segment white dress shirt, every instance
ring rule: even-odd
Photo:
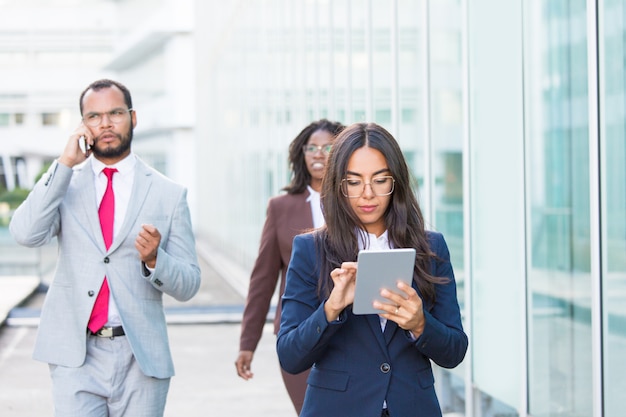
[[[311,187],[307,185],[307,188],[310,194],[306,201],[310,203],[314,228],[318,228],[324,225],[325,223],[321,207],[321,202],[320,193],[316,191]]]
[[[92,161],[92,166],[94,173],[94,183],[96,194],[96,204],[98,208],[105,193],[108,179],[102,171],[105,167],[114,168],[118,170],[112,177],[115,200],[114,221],[113,242],[114,242],[123,223],[130,200],[134,181],[135,167],[136,159],[133,153],[113,166],[107,166],[94,157]],[[115,301],[111,292],[109,298],[109,303],[108,320],[105,326],[118,326],[122,324]]]

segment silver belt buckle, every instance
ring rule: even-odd
[[[98,336],[103,337],[113,337],[113,327],[102,327],[97,333]]]

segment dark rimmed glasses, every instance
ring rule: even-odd
[[[346,178],[341,181],[341,190],[344,196],[348,198],[358,198],[362,196],[365,190],[365,186],[369,185],[372,191],[375,196],[384,196],[389,195],[394,191],[395,179],[391,176],[379,176],[371,179],[370,183],[365,183],[362,179],[356,178]]]
[[[103,115],[106,114],[110,122],[116,124],[123,122],[126,118],[126,114],[127,114],[133,111],[133,109],[117,108],[105,113],[94,113],[96,112],[88,113],[83,116],[82,120],[86,125],[91,127],[95,127],[99,126],[102,122]]]

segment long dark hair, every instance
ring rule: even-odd
[[[395,187],[388,207],[384,215],[389,240],[394,248],[416,248],[417,254],[413,277],[424,300],[433,304],[435,300],[435,284],[448,282],[446,278],[433,277],[430,273],[430,262],[436,255],[431,251],[425,229],[424,220],[412,187],[412,181],[405,159],[397,142],[389,132],[379,125],[372,123],[357,123],[345,128],[337,137],[329,156],[322,185],[321,199],[326,225],[314,233],[317,251],[321,267],[318,289],[321,299],[328,297],[333,285],[329,272],[345,261],[356,261],[358,250],[357,229],[366,230],[364,226],[352,209],[348,200],[341,192],[341,182],[345,177],[349,159],[358,148],[367,147],[380,151],[386,159],[390,174],[395,180]]]
[[[311,123],[302,130],[291,142],[289,148],[289,162],[292,175],[291,182],[282,189],[290,194],[296,194],[304,192],[311,181],[311,176],[307,168],[303,150],[303,146],[307,144],[311,136],[318,131],[325,131],[335,136],[345,127],[342,123],[321,119]]]

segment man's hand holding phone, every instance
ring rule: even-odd
[[[69,167],[72,167],[86,160],[91,153],[91,149],[94,143],[91,133],[87,127],[82,122],[70,136],[63,152],[59,158],[59,162]]]
[[[90,143],[89,142],[86,137],[87,136],[81,136],[79,139],[79,144],[81,151],[82,151],[86,158],[90,155],[91,147]]]

